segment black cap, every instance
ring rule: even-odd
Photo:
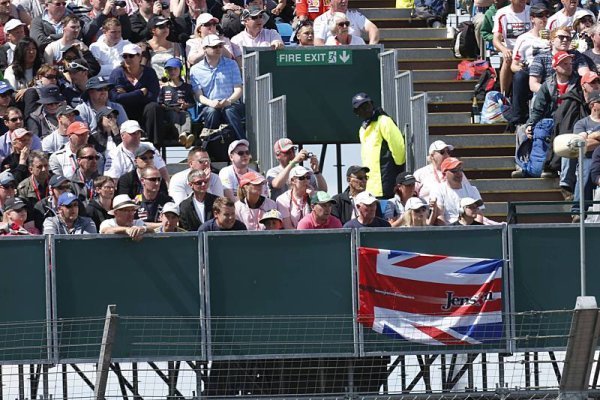
[[[403,172],[399,174],[398,174],[396,178],[396,184],[399,185],[410,185],[416,183],[417,181],[413,174],[410,172]]]
[[[4,211],[8,211],[13,210],[17,211],[27,207],[27,205],[25,201],[19,197],[13,197],[15,198],[10,198],[6,200],[4,207]]]
[[[59,175],[54,175],[50,178],[49,182],[49,186],[53,188],[55,188],[59,186],[63,183],[66,182],[70,182],[66,177]]]
[[[587,103],[590,104],[600,102],[600,91],[595,91],[590,94],[589,98]]]
[[[118,117],[119,111],[116,109],[114,109],[110,107],[105,107],[100,110],[99,110],[96,115],[98,121],[101,117],[107,116],[113,113],[117,115]]]
[[[369,95],[363,92],[360,92],[353,96],[352,101],[352,107],[355,109],[359,107],[363,104],[367,102],[372,102],[372,100]]]
[[[148,24],[148,31],[152,31],[152,29],[158,26],[166,24],[170,24],[170,20],[164,17],[160,16],[152,18],[151,19]]]
[[[69,105],[65,104],[60,107],[59,108],[56,114],[58,116],[64,115],[68,114],[73,113],[78,116],[79,114],[80,116],[80,112]]]
[[[352,176],[350,175],[355,175],[359,172],[364,171],[362,172],[369,173],[370,171],[370,169],[368,167],[358,166],[355,165],[348,168],[346,175],[348,177]]]
[[[87,81],[86,86],[86,90],[93,89],[100,89],[106,87],[113,86],[113,85],[110,80],[107,79],[103,77],[94,76]]]
[[[536,16],[549,15],[550,12],[546,6],[542,3],[538,3],[530,7],[530,16]]]

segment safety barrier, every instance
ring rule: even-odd
[[[411,114],[412,116],[411,99],[413,95],[412,71],[406,71],[394,76],[394,85],[396,100],[396,107],[393,111],[395,120],[398,126],[404,134],[406,146],[406,171],[415,171],[415,146],[413,134],[411,130]]]
[[[247,137],[250,143],[252,149],[255,149],[257,144],[256,132],[258,131],[257,122],[255,116],[257,112],[256,85],[256,79],[259,75],[258,70],[258,54],[253,52],[245,52],[243,55],[243,67],[244,97],[243,97],[246,108],[246,127]]]
[[[256,132],[256,151],[257,159],[256,161],[259,165],[261,170],[265,170],[269,168],[270,161],[272,150],[272,142],[270,142],[269,110],[268,103],[273,97],[273,86],[271,74],[266,74],[256,77],[256,94],[257,110],[255,115],[257,131]]]
[[[119,329],[113,356],[117,360],[230,359],[276,357],[363,356],[378,354],[409,354],[432,351],[428,346],[410,345],[381,337],[357,325],[356,247],[362,246],[438,254],[511,260],[505,273],[504,295],[507,333],[504,341],[491,347],[473,346],[456,350],[471,352],[487,350],[508,351],[564,348],[569,314],[548,314],[560,310],[571,310],[578,292],[578,273],[567,265],[577,265],[576,227],[556,225],[552,226],[523,226],[499,227],[386,229],[236,233],[213,232],[150,236],[139,242],[116,236],[52,236],[32,238],[9,238],[0,240],[0,249],[11,259],[20,259],[19,269],[5,262],[1,267],[0,363],[79,361],[94,359],[102,332],[102,317],[107,304],[117,304],[120,314],[127,317]],[[600,294],[597,270],[589,268],[588,285],[591,296]],[[600,237],[600,227],[589,225],[587,237],[590,244]],[[31,288],[27,302],[19,301],[24,294],[15,288]],[[546,339],[540,339],[541,325],[549,332]]]
[[[268,105],[269,111],[269,120],[270,140],[269,144],[273,144],[278,140],[287,137],[286,101],[286,96],[283,95],[269,101]],[[269,151],[269,160],[267,168],[275,167],[277,163],[273,151]]]
[[[427,100],[427,93],[423,93],[416,96],[411,97],[411,126],[410,130],[414,149],[414,170],[423,167],[427,164],[427,154],[429,137],[427,115],[428,115]]]
[[[397,96],[394,89],[395,89],[394,80],[395,82],[395,76],[397,72],[398,60],[397,54],[395,50],[391,50],[383,52],[379,55],[380,59],[381,78],[382,108],[391,114],[397,109]],[[395,122],[399,122],[396,118]]]

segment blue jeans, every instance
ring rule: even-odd
[[[221,109],[217,109],[207,106],[201,106],[200,114],[200,118],[204,123],[204,128],[213,129],[218,128],[221,124],[225,123],[229,124],[236,134],[236,139],[245,139],[246,135],[244,126],[245,116],[245,108],[242,102],[235,102],[231,106]]]
[[[593,186],[591,180],[590,174],[591,164],[591,158],[583,157],[583,179],[577,175],[577,181],[575,185],[574,196],[574,203],[572,209],[572,213],[579,213],[579,198],[580,200],[579,191],[579,185],[584,181],[584,200],[589,201],[593,200]]]
[[[529,89],[529,70],[521,70],[514,74],[512,88],[512,114],[509,122],[515,125],[524,123],[527,121],[529,114],[529,107],[528,103],[533,93]]]
[[[560,187],[569,189],[569,191],[573,192],[576,185],[577,179],[576,173],[577,169],[577,159],[571,159],[562,157],[561,160],[560,183]]]

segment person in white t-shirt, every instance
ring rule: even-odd
[[[513,49],[518,37],[531,29],[531,24],[529,16],[530,12],[529,7],[526,0],[511,0],[511,4],[498,10],[494,17],[493,36],[494,34],[493,43],[495,48],[502,53],[503,60],[500,73],[500,86],[501,92],[506,94],[511,86],[512,80],[512,72],[511,67],[513,56]]]
[[[151,232],[143,221],[139,219],[135,219],[135,213],[139,206],[127,195],[117,195],[113,201],[113,207],[108,213],[114,216],[114,218],[104,220],[100,225],[99,233],[104,234],[124,234],[137,241],[141,240],[144,234]]]
[[[479,201],[482,197],[476,187],[465,181],[461,161],[452,157],[448,157],[441,165],[441,170],[444,175],[445,181],[438,186],[431,195],[436,197],[438,210],[438,219],[440,224],[451,224],[458,220],[460,213],[460,201],[462,198],[469,197]],[[478,215],[479,222],[483,222],[483,215]],[[481,209],[485,208],[481,205]]]
[[[100,71],[98,75],[102,77],[108,78],[113,70],[121,65],[122,59],[121,55],[124,46],[131,43],[130,41],[122,38],[122,29],[120,21],[116,18],[112,17],[103,22],[102,29],[103,34],[98,39],[98,40],[90,45],[90,50],[93,55],[98,61],[100,65]]]
[[[440,169],[442,162],[450,156],[450,152],[455,148],[451,145],[440,140],[436,140],[430,145],[428,153],[428,164],[414,172],[414,178],[418,183],[415,188],[417,196],[429,201],[430,194],[443,180],[443,174]]]
[[[551,30],[560,27],[566,27],[564,26],[572,27],[576,11],[583,10],[578,7],[578,0],[561,0],[563,7],[561,10],[557,12],[548,19],[546,26],[547,29]]]
[[[211,161],[208,153],[202,147],[193,147],[188,153],[188,164],[189,168],[174,174],[171,178],[169,186],[169,194],[176,204],[178,204],[191,195],[193,191],[191,186],[188,183],[188,176],[191,170],[205,170],[210,177],[207,192],[221,198],[224,194],[224,189],[218,174],[211,172]]]
[[[334,46],[341,45],[364,45],[365,43],[363,39],[356,35],[351,35],[349,32],[350,22],[344,13],[337,12],[333,14],[333,18],[330,24],[329,29],[332,35],[327,38],[325,45],[330,45]]]
[[[328,38],[332,36],[330,29],[331,22],[336,12],[345,13],[350,24],[348,33],[353,36],[361,37],[363,33],[367,34],[369,39],[368,44],[375,44],[379,43],[379,31],[376,25],[358,11],[348,9],[348,0],[331,0],[330,9],[316,18],[314,22],[314,46],[323,46]]]
[[[219,177],[224,189],[224,196],[234,201],[237,201],[237,192],[242,176],[253,169],[249,168],[249,165],[252,158],[249,148],[249,142],[244,139],[233,141],[228,148],[228,153],[232,164],[219,170]],[[263,195],[268,196],[268,189],[266,185],[263,185]]]

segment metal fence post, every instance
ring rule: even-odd
[[[265,170],[274,167],[276,163],[273,152],[271,150],[270,146],[274,144],[279,139],[287,137],[286,99],[285,95],[273,99],[268,102],[269,120],[269,128],[270,132],[269,139],[270,139],[268,151],[265,155],[270,155],[264,159],[265,163],[263,166]]]
[[[252,149],[256,147],[256,134],[257,130],[255,117],[257,108],[256,95],[256,78],[258,74],[258,52],[254,52],[243,55],[243,77],[244,101],[246,108],[246,125],[247,137],[250,143]]]
[[[394,84],[394,79],[396,74],[398,62],[397,54],[395,50],[391,50],[382,53],[379,55],[380,59],[381,81],[381,90],[382,108],[388,112],[393,113],[397,106],[396,94]],[[396,120],[397,124],[398,120]]]
[[[411,133],[414,144],[414,168],[415,170],[426,165],[427,161],[427,151],[429,138],[427,116],[427,93],[424,93],[411,97]]]
[[[394,118],[398,126],[402,131],[405,137],[406,153],[406,167],[408,171],[414,171],[414,142],[410,128],[411,118],[411,97],[413,96],[412,71],[406,71],[394,76],[394,89],[396,105],[395,109],[389,111],[394,113]]]
[[[272,83],[272,76],[270,73],[259,76],[255,79],[256,83],[256,106],[257,108],[255,116],[257,124],[256,139],[256,161],[262,169],[266,168],[267,162],[269,159],[271,151],[270,133],[269,122],[269,107],[268,105],[273,96]]]
[[[94,400],[105,400],[105,393],[107,384],[112,352],[113,345],[116,334],[118,316],[116,313],[116,305],[108,305],[106,316],[99,359],[97,368],[96,381],[94,389]]]

